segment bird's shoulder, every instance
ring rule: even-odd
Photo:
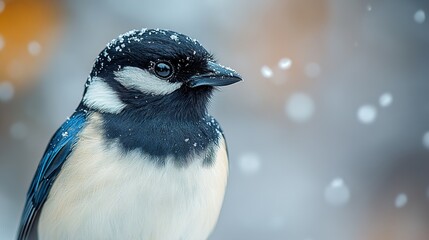
[[[78,140],[78,136],[85,124],[87,116],[87,111],[83,109],[78,109],[71,117],[67,119],[55,133],[51,139],[47,147],[39,164],[27,194],[25,206],[22,215],[18,233],[18,239],[26,239],[33,230],[35,221],[38,215],[40,210],[48,195],[51,187],[62,166],[70,154],[74,146]]]

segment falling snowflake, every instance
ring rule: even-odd
[[[401,193],[397,195],[395,199],[395,207],[397,208],[401,208],[405,206],[408,200],[408,198],[406,194],[405,193]]]
[[[36,56],[39,54],[40,54],[41,50],[41,46],[39,42],[35,41],[30,41],[32,42],[29,42],[27,47],[28,51],[31,55]]]
[[[389,93],[385,93],[381,95],[379,99],[379,105],[382,107],[386,107],[390,105],[392,103],[393,99],[392,95]]]
[[[366,8],[367,8],[367,11],[372,11],[372,7],[369,3]]]
[[[4,39],[0,34],[0,49],[1,51],[4,47],[5,43]]]
[[[273,72],[271,68],[265,65],[261,68],[261,73],[264,78],[269,78],[273,77]]]
[[[350,197],[350,192],[343,179],[341,178],[336,178],[331,181],[331,182],[325,189],[324,196],[327,203],[334,206],[340,206],[344,205],[349,201]]]
[[[285,70],[290,68],[292,64],[292,60],[288,58],[283,58],[279,60],[278,65],[279,68]]]
[[[241,155],[238,162],[240,170],[244,173],[247,174],[253,174],[259,171],[260,167],[260,156],[255,153],[249,152]]]
[[[358,109],[357,114],[358,119],[361,123],[368,124],[373,123],[375,120],[377,115],[377,111],[375,107],[372,105],[363,105]]]
[[[5,4],[4,1],[0,0],[0,13],[2,13],[3,12],[5,8]]]
[[[415,12],[414,17],[414,21],[417,23],[421,24],[425,22],[425,17],[426,19],[425,12],[421,9],[419,9],[419,10]]]
[[[304,122],[308,120],[313,116],[315,108],[313,99],[311,97],[304,93],[294,93],[294,94],[290,96],[286,103],[285,110],[287,115],[292,121],[297,122]]]
[[[0,82],[0,102],[5,102],[9,101],[13,98],[15,90],[14,91],[14,87],[11,83],[7,82]]]
[[[429,131],[427,131],[423,136],[422,142],[423,142],[424,147],[427,147],[425,148],[429,149]]]
[[[311,78],[315,78],[319,76],[321,72],[321,68],[319,64],[314,62],[310,62],[312,63],[308,63],[305,67],[305,73],[307,77]]]
[[[28,130],[27,125],[22,122],[17,122],[13,124],[12,125],[10,128],[10,134],[13,139],[15,139],[19,140],[24,139],[27,135]]]

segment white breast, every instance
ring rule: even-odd
[[[147,156],[138,151],[126,153],[120,151],[116,143],[107,146],[100,138],[99,117],[93,114],[90,124],[83,130],[81,139],[70,157],[65,164],[53,185],[47,200],[44,205],[39,219],[38,230],[39,239],[136,239],[171,240],[176,239],[197,240],[206,239],[215,225],[222,205],[228,172],[228,163],[224,140],[220,141],[215,160],[213,166],[203,166],[202,161],[194,161],[191,165],[184,167],[174,166],[169,160],[165,166],[156,166]]]

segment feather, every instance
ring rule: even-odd
[[[51,187],[62,166],[67,159],[78,139],[78,135],[85,124],[86,118],[86,110],[77,110],[56,132],[52,138],[40,162],[27,194],[25,206],[22,215],[18,232],[18,240],[24,240],[35,236],[31,236],[37,226],[35,223],[42,207],[48,196]]]

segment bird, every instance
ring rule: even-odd
[[[208,239],[215,226],[222,207],[229,171],[228,152],[224,133],[216,119],[208,114],[208,106],[213,93],[220,87],[240,82],[244,79],[234,70],[218,63],[213,56],[196,40],[178,32],[160,29],[140,29],[127,32],[109,42],[99,54],[85,83],[82,100],[74,112],[53,135],[42,157],[28,191],[17,235],[18,240],[37,239],[98,239],[195,240]]]

